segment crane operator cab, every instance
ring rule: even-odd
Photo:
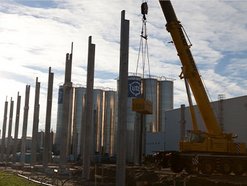
[[[205,133],[204,133],[200,131],[197,131],[189,130],[188,129],[187,134],[185,141],[197,143],[201,143],[205,140],[206,136]]]

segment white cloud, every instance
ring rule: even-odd
[[[1,83],[7,88],[1,89],[0,103],[4,103],[6,95],[16,98],[17,91],[20,91],[23,98],[22,105],[24,101],[24,90],[27,83],[32,85],[30,100],[34,100],[34,88],[35,78],[39,77],[42,88],[40,120],[44,128],[44,123],[46,104],[46,94],[49,65],[54,73],[54,87],[52,127],[55,130],[56,120],[57,88],[59,83],[64,81],[65,54],[70,51],[70,43],[74,41],[72,80],[75,84],[86,84],[86,73],[88,36],[92,35],[92,41],[96,46],[95,67],[96,73],[95,86],[111,87],[116,88],[116,83],[115,79],[119,69],[120,11],[126,9],[126,19],[130,19],[130,39],[129,68],[131,72],[135,71],[137,59],[141,28],[140,1],[134,0],[127,0],[123,1],[117,0],[102,1],[80,0],[56,0],[53,7],[29,7],[6,0],[2,0],[0,10],[0,48],[1,52],[0,59],[1,68],[0,77]],[[213,98],[217,100],[217,94],[225,94],[230,97],[246,94],[246,71],[245,65],[247,58],[247,20],[245,19],[247,3],[243,1],[209,0],[194,0],[184,1],[172,0],[178,18],[184,26],[192,42],[192,52],[199,69]],[[186,94],[183,81],[178,79],[181,69],[177,53],[173,45],[169,43],[171,38],[165,27],[166,22],[158,1],[149,1],[149,11],[147,19],[150,71],[152,75],[165,76],[176,79],[174,83],[175,88],[174,93],[175,106],[178,106],[186,101]],[[30,101],[30,108],[29,120],[32,121],[33,101]],[[0,116],[3,116],[3,108],[0,108]],[[107,75],[100,77],[105,71]]]

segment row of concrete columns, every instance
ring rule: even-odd
[[[18,92],[17,96],[16,115],[15,121],[14,142],[12,147],[11,142],[12,124],[13,116],[14,102],[11,97],[10,104],[9,123],[8,128],[7,149],[6,146],[6,132],[8,105],[8,100],[5,101],[4,114],[2,133],[1,150],[0,160],[3,162],[4,161],[16,163],[17,160],[16,157],[18,141],[19,123],[20,115],[21,97]],[[53,80],[53,73],[51,72],[51,68],[49,68],[48,89],[47,103],[46,120],[45,141],[43,159],[43,164],[46,165],[50,158],[47,152],[51,151],[50,127],[51,119],[52,98]],[[35,93],[34,105],[33,126],[32,137],[31,160],[31,165],[36,165],[37,142],[39,118],[40,104],[39,106],[40,88],[40,82],[38,82],[38,78],[36,78]],[[25,164],[26,152],[26,140],[27,136],[28,118],[29,109],[30,89],[30,85],[26,85],[25,94],[25,101],[23,117],[22,135],[21,142],[21,153],[20,162],[23,166]],[[13,155],[11,160],[9,159],[11,151]],[[50,155],[51,157],[51,152]]]
[[[116,178],[117,185],[125,185],[125,180],[126,148],[122,148],[126,146],[127,101],[128,91],[128,65],[129,31],[129,20],[125,20],[125,11],[121,11],[121,26],[120,49],[120,58],[119,81],[119,91],[118,108],[120,108],[118,114],[118,139],[117,141],[118,145],[117,156],[117,180]],[[82,178],[89,181],[90,175],[90,163],[92,159],[93,155],[92,149],[93,139],[93,94],[94,74],[95,52],[95,44],[92,43],[92,37],[90,36],[88,40],[88,53],[87,76],[87,88],[85,97],[85,101],[81,104],[85,104],[85,113],[82,114],[84,119],[86,120],[82,120],[81,131],[82,138],[81,141],[81,145],[83,150],[82,154],[83,160],[83,165]],[[69,147],[71,136],[71,111],[72,107],[71,103],[72,89],[71,75],[72,59],[72,49],[71,54],[67,53],[66,56],[65,74],[65,78],[63,86],[63,114],[61,139],[60,152],[60,168],[66,168],[67,158],[69,154]],[[73,43],[72,48],[73,50]]]
[[[121,11],[121,25],[120,48],[120,58],[119,81],[118,118],[117,162],[117,180],[116,178],[117,185],[125,185],[126,143],[127,104],[128,86],[127,84],[128,80],[128,59],[129,37],[129,21],[125,19],[125,11]],[[82,138],[83,150],[83,171],[82,175],[84,179],[88,180],[90,176],[90,163],[93,153],[91,148],[93,141],[93,130],[92,126],[93,112],[93,96],[95,52],[95,44],[92,44],[92,38],[90,35],[88,42],[88,52],[87,87],[85,99],[85,124],[81,127],[83,139]],[[60,150],[60,166],[62,167],[66,166],[69,149],[69,141],[71,130],[70,122],[72,88],[71,75],[73,44],[72,42],[71,53],[66,53],[66,60],[65,75],[63,95],[63,115],[62,134]],[[50,130],[51,118],[52,100],[53,78],[53,74],[50,67],[49,69],[47,103],[46,113],[45,134],[45,139],[43,157],[43,164],[45,168],[48,164],[51,156],[50,141]],[[40,84],[37,77],[36,81],[35,94],[34,113],[33,117],[32,148],[31,164],[35,166],[36,160],[36,152],[39,117],[39,102]],[[25,100],[22,135],[21,158],[21,163],[25,164],[26,140],[27,127],[29,104],[30,85],[26,86]],[[5,105],[3,128],[1,155],[0,157],[2,161],[4,160],[5,148],[5,139],[7,116],[8,103],[6,100]],[[16,143],[18,134],[19,120],[20,106],[21,98],[18,93],[17,104],[15,134],[15,140],[13,152],[16,153]],[[10,138],[11,132],[13,109],[13,104],[11,99],[10,119],[9,124],[8,139]],[[16,159],[15,154],[14,153],[13,163]]]

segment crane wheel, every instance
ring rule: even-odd
[[[214,172],[215,168],[215,165],[213,161],[209,160],[202,160],[200,163],[200,164],[199,168],[203,175],[204,174],[210,175]]]
[[[220,162],[219,172],[225,175],[226,175],[230,174],[232,170],[231,167],[231,163],[228,161],[224,161]]]
[[[178,154],[174,153],[170,160],[170,166],[171,170],[175,173],[180,173],[183,169],[184,168],[183,163],[180,156]]]
[[[245,168],[243,162],[239,161],[235,161],[233,164],[233,171],[235,175],[241,175],[245,172]]]
[[[175,173],[180,173],[183,169],[183,167],[178,164],[175,164],[171,166],[171,170]]]

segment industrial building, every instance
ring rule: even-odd
[[[233,133],[236,137],[236,142],[243,142],[247,144],[247,96],[243,96],[229,99],[224,99],[221,95],[219,101],[212,102],[211,105],[215,112],[219,122],[224,132],[229,133]],[[184,119],[180,117],[182,116],[181,108],[170,110],[166,112],[165,139],[165,150],[179,150],[179,143],[180,139],[186,138],[186,131],[192,129],[192,124],[190,112],[188,106],[184,110]],[[199,129],[204,131],[206,130],[203,123],[201,116],[198,110],[197,106],[194,106],[198,123],[199,125]]]

